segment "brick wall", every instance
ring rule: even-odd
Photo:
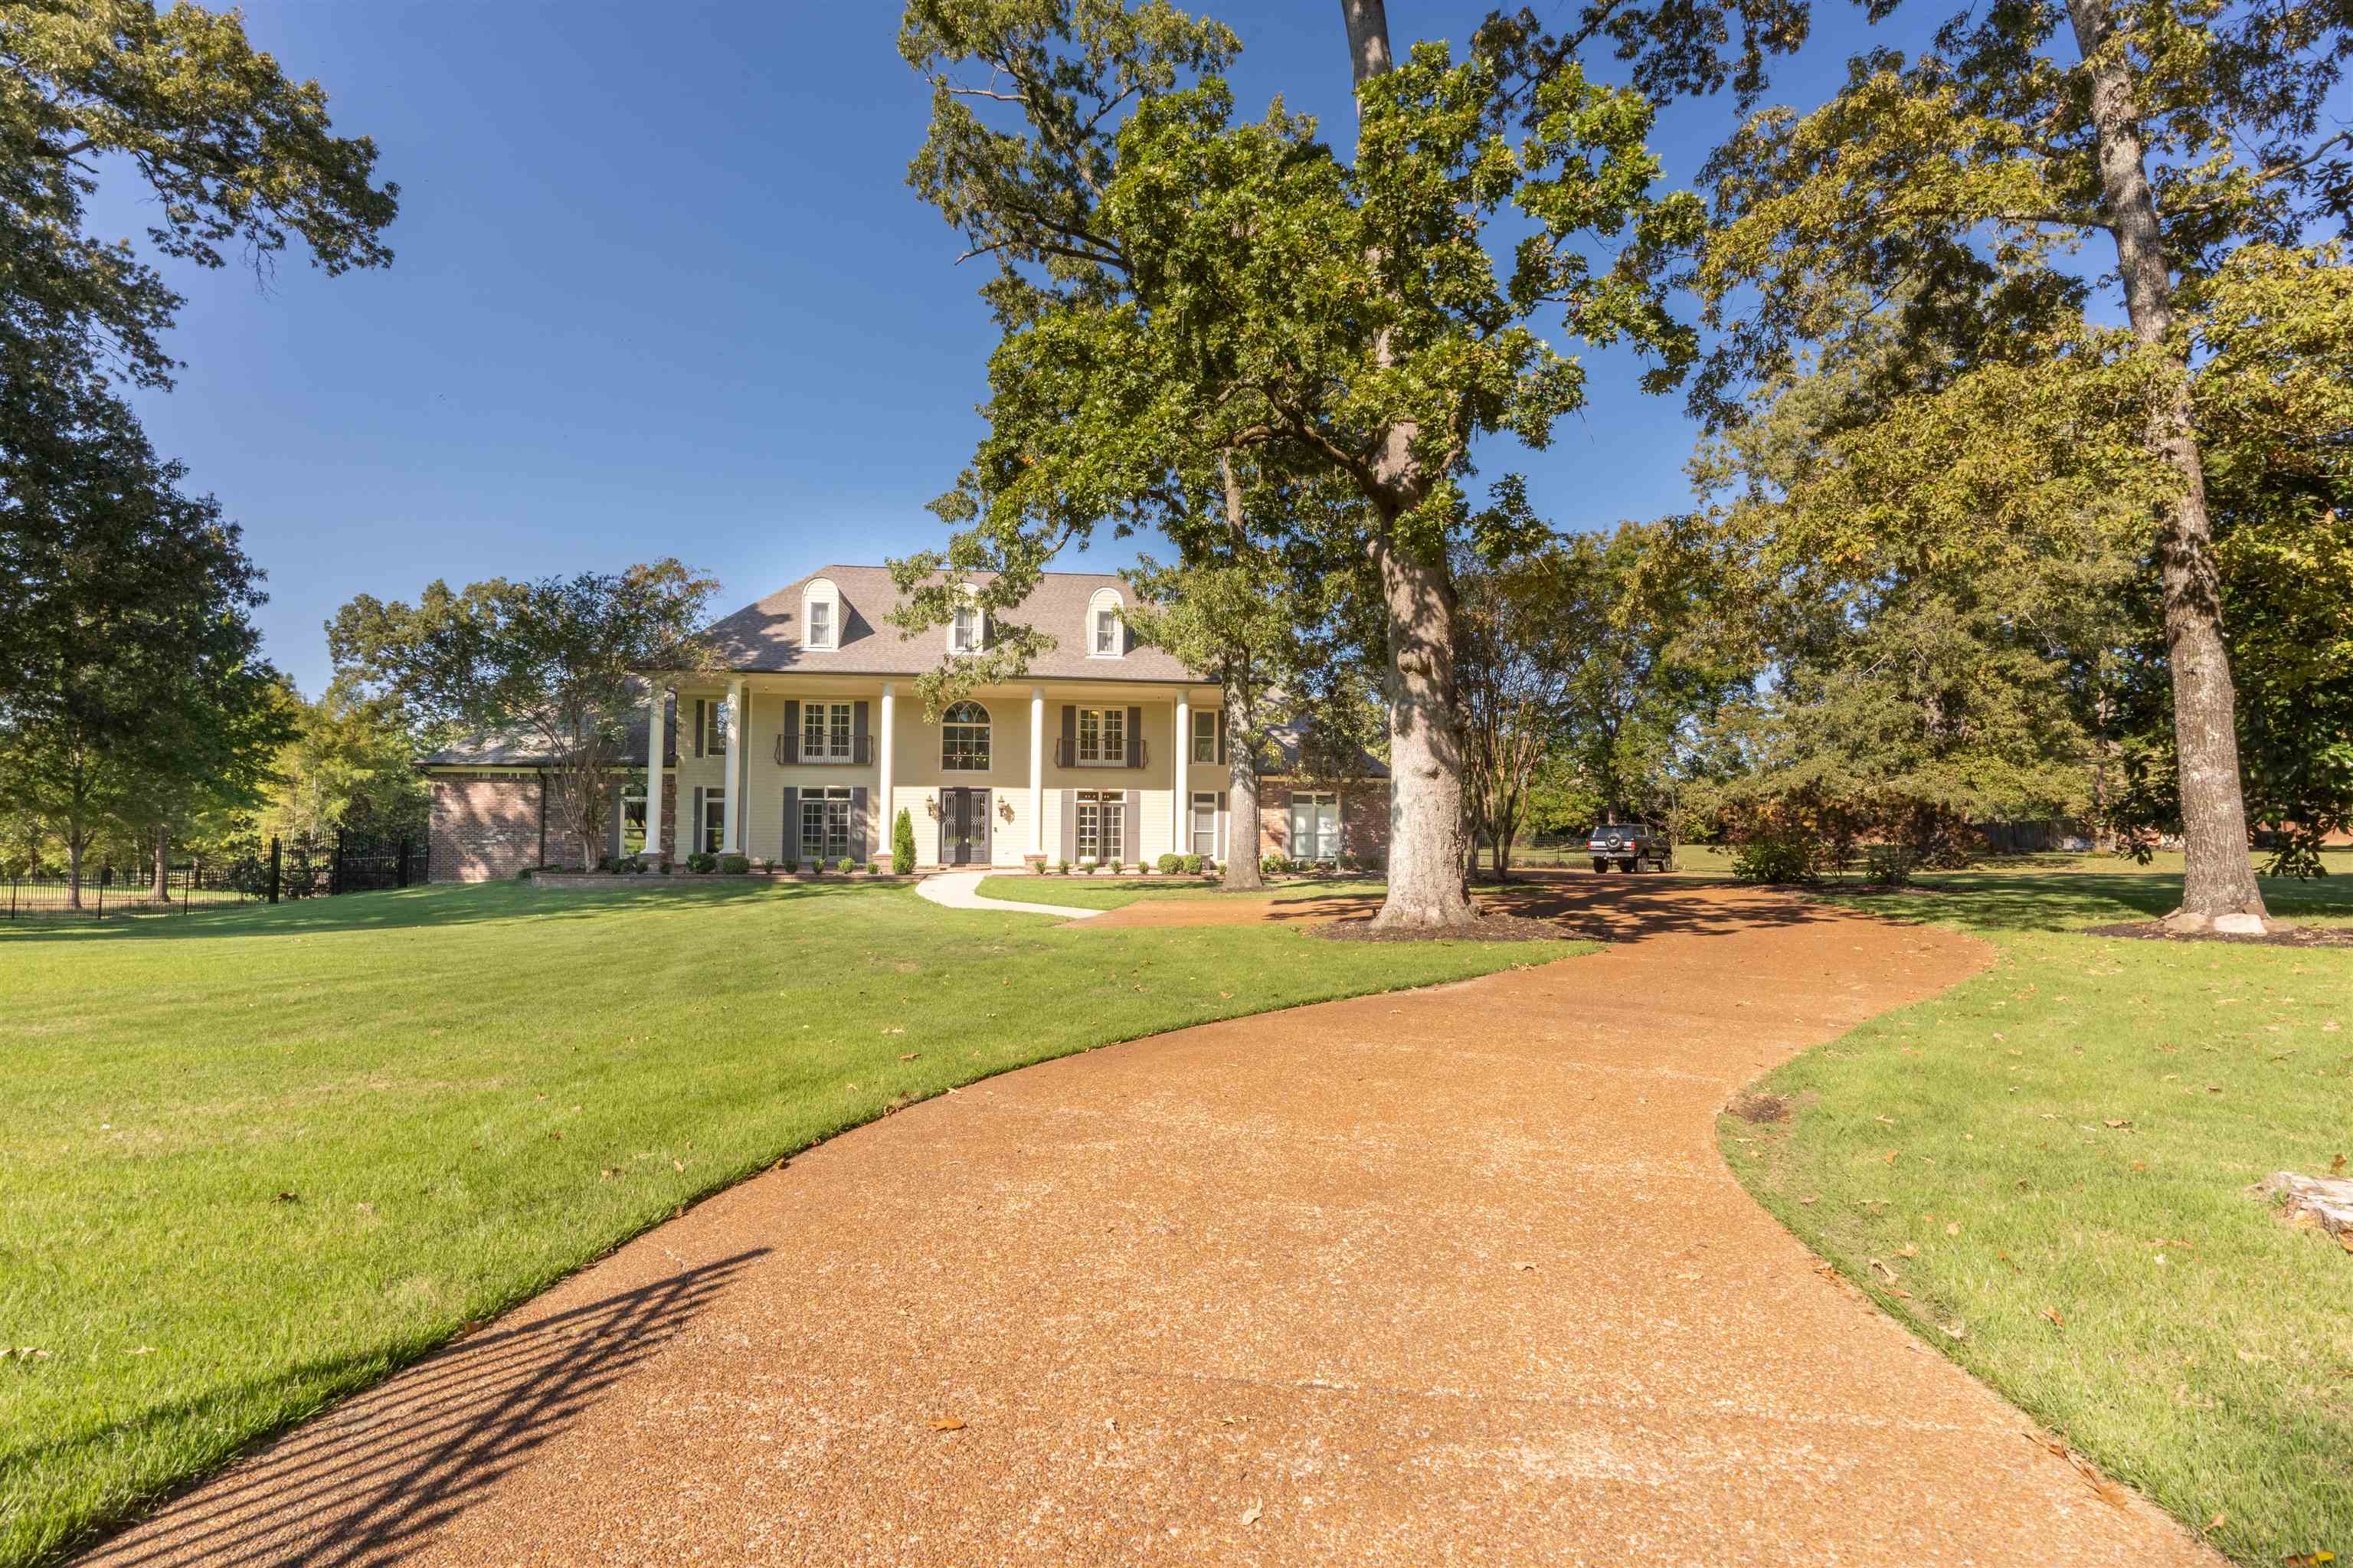
[[[1372,779],[1340,787],[1343,851],[1364,863],[1385,862],[1388,852],[1391,822],[1388,780]],[[1261,853],[1291,853],[1290,813],[1292,787],[1288,780],[1262,779],[1260,793]],[[1332,786],[1318,791],[1314,785],[1302,784],[1301,788],[1314,792],[1327,792]]]
[[[480,881],[504,878],[540,863],[540,784],[533,774],[477,773],[436,776],[432,781],[430,875],[434,881]]]

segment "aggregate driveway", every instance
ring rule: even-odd
[[[1421,991],[1361,999],[1182,1031],[991,1079],[840,1138],[708,1202],[167,1508],[91,1559],[127,1563],[1400,1563],[2210,1564],[2218,1562],[2147,1504],[2115,1505],[2032,1439],[2025,1418],[1810,1265],[1812,1256],[1746,1197],[1715,1154],[1712,1118],[1740,1085],[1801,1048],[1976,972],[1991,954],[1970,939],[1738,889],[1579,875],[1516,902],[1622,938],[1600,954]],[[1309,918],[1348,906],[1222,905],[1220,918]]]

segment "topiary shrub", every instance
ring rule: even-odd
[[[911,874],[916,863],[913,830],[910,810],[903,808],[897,812],[892,832],[892,858],[894,874]]]
[[[721,857],[718,863],[718,869],[723,874],[736,875],[749,874],[751,863],[749,857],[740,854],[727,854]]]
[[[1187,854],[1181,857],[1181,870],[1185,874],[1198,875],[1203,868],[1203,857],[1198,854]]]
[[[1179,870],[1181,863],[1181,857],[1175,853],[1164,853],[1157,858],[1157,870],[1163,874],[1175,874]]]

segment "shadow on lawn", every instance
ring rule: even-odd
[[[576,1420],[605,1389],[669,1341],[742,1270],[768,1249],[751,1249],[548,1318],[462,1339],[381,1385],[330,1411],[78,1561],[82,1568],[120,1568],[186,1562],[238,1565],[287,1563],[357,1568],[396,1561]]]
[[[591,892],[504,883],[451,884],[307,898],[274,906],[252,905],[179,915],[147,915],[103,921],[63,917],[0,922],[0,942],[167,940],[422,928],[496,921],[575,919],[617,910],[645,911],[851,895],[880,895],[894,888],[912,891],[912,884],[783,882],[669,883]]]
[[[1687,879],[1529,868],[1516,871],[1510,884],[1480,884],[1472,891],[1488,912],[1555,921],[1564,927],[1562,936],[1623,942],[1670,934],[1716,936],[1767,927],[1802,927],[1835,917],[1830,909],[1806,900],[1757,894],[1710,896],[1700,894],[1704,885]],[[1277,925],[1371,916],[1381,906],[1382,895],[1370,893],[1278,897],[1266,904],[1262,918]]]

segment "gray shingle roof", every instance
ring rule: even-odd
[[[809,574],[720,620],[709,631],[725,668],[738,672],[869,675],[918,675],[938,666],[945,656],[945,631],[938,627],[910,636],[887,620],[902,600],[886,567],[834,565]],[[1199,681],[1199,676],[1160,648],[1133,647],[1119,660],[1090,657],[1085,612],[1099,589],[1114,588],[1131,607],[1135,592],[1114,575],[1050,572],[1018,609],[996,615],[999,622],[1027,625],[1055,639],[1057,645],[1032,662],[1028,675],[1041,679],[1091,679],[1180,683]],[[834,583],[842,600],[837,649],[807,649],[801,642],[802,594],[809,583],[819,577]]]
[[[1295,723],[1268,725],[1266,729],[1267,749],[1261,769],[1262,774],[1269,777],[1290,777],[1298,774],[1301,747],[1306,732],[1305,726]],[[1370,752],[1359,750],[1350,777],[1371,779],[1385,779],[1390,776],[1386,765]]]
[[[450,768],[540,766],[549,755],[544,741],[533,729],[517,728],[457,737],[449,745],[417,758],[415,767]],[[648,740],[648,714],[641,699],[628,715],[620,756],[642,768]],[[676,763],[676,705],[674,697],[666,705],[666,765]]]

